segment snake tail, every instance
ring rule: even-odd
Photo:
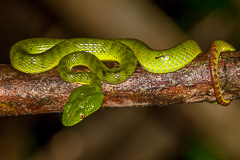
[[[217,74],[218,68],[218,63],[219,57],[221,52],[228,51],[235,51],[235,48],[234,48],[229,44],[223,41],[219,40],[212,42],[212,44],[210,50],[210,72],[213,85],[215,97],[216,97],[218,103],[223,106],[226,106],[230,104],[230,100],[227,100],[223,98],[221,91],[218,76],[218,72]]]

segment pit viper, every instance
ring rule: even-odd
[[[141,41],[136,39],[113,39],[109,40],[105,39],[80,38],[68,39],[33,38],[32,38],[33,39],[26,39],[18,42],[11,47],[10,54],[10,60],[13,67],[19,71],[31,74],[45,72],[57,66],[60,76],[65,80],[70,82],[81,83],[83,85],[73,90],[69,97],[68,101],[64,106],[62,121],[63,125],[68,126],[74,125],[100,108],[104,98],[102,91],[102,81],[108,83],[114,84],[126,81],[134,72],[138,61],[145,70],[154,73],[166,73],[173,72],[183,67],[192,61],[198,54],[202,53],[201,49],[197,43],[193,40],[187,40],[169,49],[163,50],[154,50]],[[233,47],[227,43],[219,40],[214,42],[210,51],[210,67],[215,94],[218,102],[223,105],[228,105],[230,101],[223,99],[219,85],[217,71],[218,59],[220,52],[227,51],[234,51]],[[102,61],[115,61],[119,63],[120,67],[116,69],[111,69],[105,66]],[[72,67],[77,66],[85,66],[91,70],[91,72],[76,72],[72,71]]]

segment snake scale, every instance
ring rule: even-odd
[[[163,50],[153,50],[140,40],[134,39],[111,39],[113,40],[84,38],[64,39],[36,38],[21,40],[11,47],[10,54],[10,60],[13,67],[19,71],[32,74],[44,72],[58,65],[58,70],[61,77],[65,80],[70,82],[81,83],[83,85],[73,90],[69,97],[68,102],[64,105],[64,109],[62,121],[63,125],[68,126],[74,125],[100,108],[104,98],[102,91],[102,81],[108,83],[114,84],[126,81],[134,72],[138,61],[145,70],[154,73],[164,73],[173,72],[183,67],[192,61],[198,54],[202,52],[198,44],[192,40],[187,40],[169,49]],[[215,95],[219,104],[224,105],[228,105],[231,101],[223,99],[219,86],[217,70],[218,60],[220,52],[227,51],[231,51],[236,50],[224,41],[219,40],[214,42],[210,51],[210,65],[211,75],[213,83]],[[102,61],[115,61],[119,63],[120,67],[116,69],[107,68]],[[78,65],[85,66],[91,70],[91,72],[75,72],[71,70],[73,67]]]

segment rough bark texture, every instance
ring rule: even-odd
[[[184,68],[172,73],[162,74],[154,74],[143,70],[141,66],[137,66],[135,73],[127,81],[120,84],[114,85],[103,83],[103,92],[105,96],[103,107],[122,107],[145,106],[150,106],[154,105],[163,106],[174,104],[201,102],[212,102],[216,100],[214,96],[212,84],[209,69],[209,59],[208,54],[201,54]],[[0,65],[0,116],[5,116],[42,113],[51,113],[63,111],[63,107],[67,100],[69,95],[73,89],[81,84],[65,82],[59,75],[56,68],[44,73],[38,74],[28,74],[22,73],[16,70],[9,65]],[[240,52],[230,52],[228,53],[222,53],[219,62],[218,70],[220,83],[224,98],[232,100],[240,97]]]

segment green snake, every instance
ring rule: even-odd
[[[83,85],[73,90],[69,97],[68,101],[64,106],[62,122],[64,126],[71,126],[81,121],[101,107],[104,97],[102,90],[102,81],[108,83],[114,84],[126,81],[134,72],[138,61],[145,70],[154,73],[164,73],[173,72],[183,67],[192,61],[198,54],[202,52],[198,44],[192,40],[187,40],[169,49],[163,50],[153,50],[140,40],[132,39],[111,39],[113,40],[84,38],[66,39],[34,38],[20,41],[13,45],[10,51],[10,60],[13,67],[19,71],[32,74],[44,72],[49,70],[58,65],[58,70],[61,77],[65,80],[70,82],[81,83]],[[218,103],[225,105],[230,103],[230,101],[224,100],[221,94],[217,77],[217,71],[218,57],[221,51],[234,50],[230,45],[222,41],[215,41],[211,54],[213,58],[210,64],[212,77],[214,88]],[[120,67],[116,69],[107,68],[103,63],[103,61],[115,61],[119,63]],[[91,70],[91,72],[75,72],[71,70],[73,67],[78,65],[85,66]]]

